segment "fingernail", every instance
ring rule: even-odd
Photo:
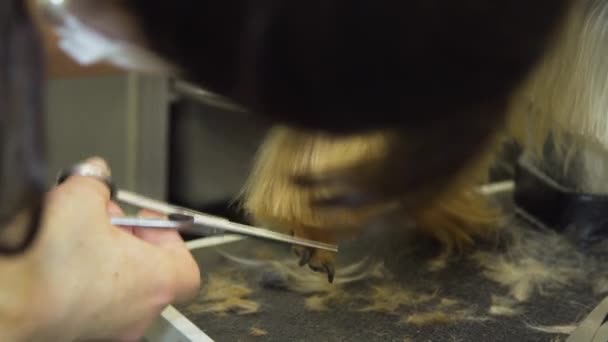
[[[328,281],[330,284],[334,282],[335,269],[332,263],[328,264],[325,264],[324,267],[328,277]]]
[[[94,166],[99,168],[103,168],[106,173],[111,174],[111,171],[108,164],[103,158],[99,157],[93,157],[87,159],[82,163]]]
[[[310,260],[312,256],[312,253],[310,249],[307,248],[303,250],[300,261],[299,262],[299,266],[301,267],[307,264]]]

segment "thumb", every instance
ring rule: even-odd
[[[74,199],[78,201],[83,200],[82,196],[87,197],[87,202],[93,201],[96,207],[102,204],[105,208],[110,200],[110,190],[106,183],[92,177],[76,175],[72,175],[56,187],[55,192],[68,194],[72,194]],[[99,157],[95,157],[86,160],[78,165],[83,166],[88,166],[97,169],[103,173],[111,174],[110,168],[105,160]]]

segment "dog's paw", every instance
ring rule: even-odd
[[[295,254],[300,258],[299,265],[302,266],[308,265],[311,270],[326,274],[329,282],[332,283],[334,279],[335,271],[335,253],[333,252],[306,247],[298,246],[294,246],[293,249]],[[336,243],[335,237],[329,230],[303,227],[299,227],[292,230],[292,234],[297,237],[325,243]]]

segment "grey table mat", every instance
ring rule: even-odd
[[[249,315],[228,314],[222,316],[210,313],[193,313],[183,306],[178,308],[192,321],[216,341],[371,341],[449,341],[564,341],[567,335],[550,334],[530,329],[529,325],[548,326],[571,324],[580,321],[599,303],[604,296],[593,294],[590,284],[576,283],[557,290],[542,294],[537,293],[527,302],[522,304],[523,314],[511,317],[493,317],[489,320],[465,321],[442,325],[417,326],[400,323],[400,316],[373,312],[358,312],[356,301],[332,306],[328,312],[310,312],[304,306],[305,296],[292,292],[266,288],[261,285],[261,271],[254,269],[242,268],[237,272],[244,277],[254,292],[251,298],[261,304],[260,312]],[[492,295],[507,295],[507,290],[483,276],[478,265],[465,258],[455,261],[442,271],[430,272],[423,266],[437,251],[436,246],[425,240],[416,240],[416,249],[407,255],[398,257],[390,253],[380,257],[394,275],[397,282],[422,291],[438,289],[442,298],[455,298],[483,314],[489,306]],[[235,269],[235,264],[220,253],[226,253],[242,257],[252,257],[259,248],[271,248],[279,258],[287,257],[291,254],[287,247],[272,245],[259,241],[245,240],[218,247],[196,250],[194,254],[201,267],[203,283],[209,274],[228,269]],[[369,252],[371,247],[363,242],[355,242],[342,249],[340,257],[344,260],[353,260],[354,256]],[[436,304],[429,303],[401,309],[399,314],[406,315],[410,312],[422,312]],[[368,290],[370,282],[361,282],[348,289],[354,292]],[[252,336],[249,331],[254,326],[268,331],[266,336]],[[398,249],[407,242],[387,237],[388,244]],[[516,219],[509,223],[525,226],[524,222]],[[479,248],[497,248],[493,245]],[[383,250],[391,250],[384,245]]]

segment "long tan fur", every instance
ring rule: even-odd
[[[576,190],[595,193],[608,191],[605,179],[608,169],[608,59],[608,2],[601,0],[579,0],[571,11],[562,30],[545,58],[530,76],[529,80],[513,99],[510,132],[539,162],[543,160],[542,149],[551,137],[557,148],[557,156],[561,163],[561,176],[567,175],[572,162],[581,162],[582,172],[569,177],[575,177]],[[572,156],[578,152],[582,158],[574,161]]]

